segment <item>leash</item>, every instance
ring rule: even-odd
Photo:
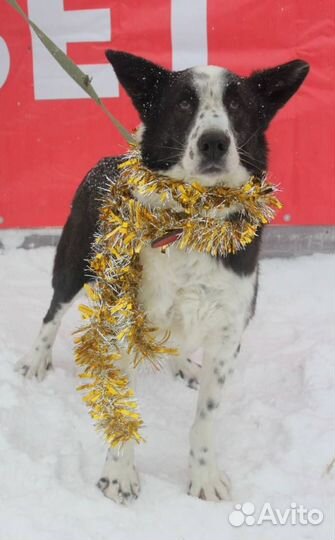
[[[33,22],[19,5],[16,0],[6,0],[23,18],[29,25],[46,48],[56,61],[71,78],[91,97],[110,119],[123,138],[130,144],[135,144],[135,139],[132,135],[112,113],[108,109],[95,90],[91,83],[91,78],[80,69],[34,22]]]

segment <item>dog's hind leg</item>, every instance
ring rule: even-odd
[[[16,370],[20,372],[27,378],[37,377],[40,381],[44,379],[48,370],[52,368],[52,349],[63,316],[71,304],[71,302],[63,303],[57,300],[57,292],[55,292],[48,311],[44,319],[37,337],[34,342],[29,353],[19,360],[16,366]]]
[[[30,353],[18,363],[17,368],[28,377],[36,376],[42,380],[51,364],[51,351],[62,317],[74,298],[82,288],[84,284],[92,278],[88,269],[88,263],[91,253],[91,247],[97,227],[101,197],[101,189],[106,189],[109,184],[111,178],[117,176],[117,160],[107,157],[90,171],[78,188],[74,198],[70,215],[63,230],[56,252],[52,282],[54,293],[49,309],[44,319],[38,336]]]
[[[88,225],[88,220],[84,224],[84,219],[78,219],[78,214],[72,213],[65,226],[58,245],[55,258],[52,283],[54,292],[50,306],[44,318],[38,335],[29,353],[16,364],[16,370],[21,372],[27,378],[37,377],[39,381],[43,380],[48,370],[52,365],[52,348],[63,316],[71,304],[74,298],[82,288],[85,282],[90,281],[87,272],[87,261],[92,240],[92,230]]]

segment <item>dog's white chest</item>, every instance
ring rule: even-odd
[[[173,246],[164,254],[157,249],[147,248],[141,253],[141,261],[143,265],[143,274],[140,292],[140,299],[143,303],[151,321],[160,328],[170,330],[174,338],[190,351],[202,345],[205,338],[224,328],[228,328],[233,321],[240,320],[242,327],[247,316],[252,301],[254,290],[255,273],[247,277],[241,277],[230,270],[226,269],[220,261],[208,255],[195,252],[184,252]]]

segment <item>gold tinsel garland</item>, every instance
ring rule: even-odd
[[[100,227],[94,243],[94,255],[89,263],[96,283],[84,286],[91,301],[89,306],[80,305],[80,309],[85,323],[77,332],[75,354],[77,364],[84,369],[80,377],[90,380],[79,388],[87,391],[84,399],[99,430],[103,430],[110,445],[116,445],[134,438],[138,443],[142,438],[139,431],[143,424],[133,392],[129,387],[127,378],[118,367],[118,362],[123,354],[128,354],[135,366],[147,359],[155,365],[162,355],[173,354],[177,351],[164,346],[169,335],[161,335],[158,329],[152,326],[138,300],[138,290],[141,279],[140,253],[144,247],[154,245],[157,240],[172,236],[177,247],[184,250],[193,250],[217,256],[225,256],[242,249],[254,239],[258,228],[273,219],[276,210],[282,206],[275,195],[276,188],[266,182],[265,178],[251,177],[246,184],[238,188],[228,188],[224,186],[204,187],[197,182],[187,183],[151,172],[142,164],[139,147],[132,147],[119,166],[120,174],[117,179],[110,179],[109,187],[104,195],[100,212]],[[233,207],[239,214],[237,221],[225,218],[220,211]],[[149,196],[156,196],[161,203],[160,208],[150,208]]]

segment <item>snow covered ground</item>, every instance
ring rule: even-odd
[[[235,373],[225,394],[218,422],[218,442],[220,462],[233,481],[233,500],[216,505],[186,496],[187,474],[188,432],[195,408],[196,392],[185,387],[182,381],[173,381],[167,370],[157,374],[145,370],[140,376],[139,395],[142,413],[147,424],[145,432],[147,443],[138,448],[137,461],[142,483],[141,497],[130,507],[119,507],[102,495],[94,485],[101,471],[105,455],[104,443],[95,431],[80,396],[75,389],[78,382],[72,355],[72,331],[80,321],[75,305],[65,317],[54,350],[54,370],[43,383],[23,380],[13,369],[15,361],[29,349],[51,297],[50,276],[54,249],[42,248],[29,251],[10,247],[0,254],[0,463],[0,540],[280,540],[334,540],[334,517],[331,510],[334,482],[334,388],[335,256],[320,255],[288,260],[263,260],[261,264],[261,283],[257,313],[246,333]],[[290,509],[292,503],[322,510],[325,519],[321,525],[275,525],[271,523],[249,526],[233,527],[227,520],[235,504],[248,502],[255,504],[257,517],[265,502],[271,504],[273,509]]]

